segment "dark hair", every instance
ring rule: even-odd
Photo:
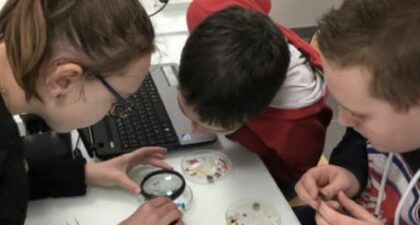
[[[371,74],[369,86],[370,94],[374,97],[387,101],[398,110],[406,111],[410,106],[418,104],[420,96],[420,74],[419,70],[420,54],[420,1],[416,0],[346,0],[339,9],[333,9],[320,20],[318,39],[320,50],[324,58],[341,67],[364,66]]]
[[[138,0],[85,0],[81,1],[73,0],[8,0],[0,14],[0,38],[6,45],[8,58],[16,80],[25,92],[27,100],[33,96],[40,98],[36,90],[36,81],[39,76],[39,68],[41,64],[53,50],[53,43],[61,41],[72,46],[92,60],[94,64],[82,65],[86,62],[77,62],[86,68],[105,74],[122,69],[135,60],[150,54],[155,50],[154,41],[155,34],[149,18]]]
[[[199,24],[188,39],[182,53],[179,71],[179,82],[180,92],[186,100],[187,104],[197,112],[202,122],[220,126],[228,129],[239,123],[243,123],[246,119],[257,114],[272,101],[285,79],[290,57],[287,43],[282,33],[266,15],[234,6],[215,13]]]

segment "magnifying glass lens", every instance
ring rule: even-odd
[[[178,177],[171,174],[160,174],[155,176],[154,176],[147,180],[144,185],[144,191],[145,191],[154,195],[155,196],[164,196],[168,197],[172,195],[175,191],[179,190],[182,185],[182,180]]]
[[[145,177],[141,184],[143,194],[146,199],[150,199],[158,197],[167,197],[173,200],[181,195],[185,188],[185,181],[182,176],[178,173],[174,171],[166,170],[160,170],[151,173]]]

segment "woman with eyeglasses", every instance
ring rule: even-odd
[[[86,163],[82,160],[70,160],[25,162],[20,137],[12,116],[21,113],[32,113],[41,116],[54,131],[66,132],[94,124],[110,112],[115,116],[121,116],[131,108],[125,100],[137,90],[148,72],[151,55],[155,49],[153,27],[144,9],[137,0],[91,0],[87,1],[51,0],[8,0],[0,13],[0,200],[0,225],[24,224],[28,199],[37,198],[84,195],[87,185],[106,186],[119,186],[134,194],[141,193],[139,186],[127,176],[128,170],[139,164],[149,164],[164,168],[171,168],[163,161],[166,149],[158,147],[144,148],[108,161],[96,163]],[[124,225],[168,225],[174,222],[178,225],[182,224],[181,214],[169,199],[155,199],[142,205],[128,218],[120,223]]]

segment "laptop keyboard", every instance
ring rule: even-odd
[[[150,75],[148,75],[139,89],[137,93],[130,97],[128,100],[133,109],[127,117],[122,119],[116,119],[116,123],[118,132],[123,149],[129,149],[147,146],[160,146],[169,147],[179,145],[175,131],[154,83]]]

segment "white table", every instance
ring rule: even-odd
[[[184,214],[184,222],[188,225],[226,225],[225,214],[226,210],[231,204],[243,199],[254,199],[269,203],[281,214],[281,224],[286,225],[300,224],[259,157],[238,145],[219,137],[219,142],[193,149],[208,149],[219,150],[227,155],[232,160],[233,171],[228,178],[218,183],[212,184],[201,184],[193,183],[186,179],[193,193],[193,202],[191,208]],[[30,202],[26,225],[43,225],[52,224],[57,225],[69,223],[71,225],[75,225],[75,217],[81,225],[113,225],[117,224],[130,215],[140,205],[137,197],[123,190],[115,188],[109,189],[90,187],[87,191],[87,195],[80,197],[49,199]],[[180,163],[184,155],[193,150],[176,150],[167,154],[167,162],[177,170],[181,172]],[[133,179],[138,180],[139,176],[133,175]]]

